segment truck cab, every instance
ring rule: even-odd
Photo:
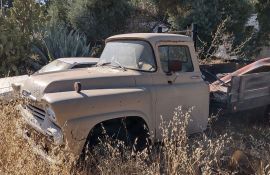
[[[20,108],[21,113],[27,124],[38,132],[41,132],[45,137],[49,137],[52,143],[57,145],[68,144],[73,152],[78,153],[82,151],[85,144],[91,135],[90,133],[103,122],[113,133],[117,128],[124,118],[133,135],[139,133],[143,124],[153,136],[155,142],[161,139],[161,133],[160,126],[162,121],[169,122],[172,118],[177,107],[181,106],[183,110],[189,110],[192,108],[190,121],[188,129],[188,133],[193,133],[200,132],[206,129],[208,120],[209,110],[209,86],[203,81],[193,43],[192,39],[187,36],[174,34],[154,33],[135,33],[112,36],[106,40],[106,45],[101,55],[100,60],[96,67],[74,70],[70,70],[39,75],[32,75],[19,90],[21,95],[25,98],[29,99],[27,104],[22,104]]]

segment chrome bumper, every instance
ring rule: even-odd
[[[21,105],[19,105],[18,108],[25,122],[36,130],[44,135],[51,141],[53,145],[57,145],[58,146],[63,145],[64,141],[63,140],[63,134],[61,129],[57,126],[47,117],[44,118],[44,120],[41,119],[33,116],[28,110]]]
[[[18,124],[16,127],[17,134],[26,140],[29,145],[35,154],[36,154],[42,158],[42,159],[51,164],[59,164],[62,162],[55,156],[50,156],[49,152],[43,146],[45,145],[41,145],[37,143],[43,139],[37,141],[30,136],[35,133],[41,133],[42,138],[44,135],[47,140],[47,142],[42,141],[47,144],[49,145],[54,146],[59,146],[63,145],[63,137],[61,129],[55,125],[55,124],[45,117],[44,120],[38,119],[40,118],[35,117],[25,108],[21,105],[17,106],[17,107],[20,112],[23,119],[23,120],[28,127],[25,128]]]
[[[16,131],[18,135],[22,137],[28,144],[34,153],[35,154],[39,156],[44,160],[50,164],[61,164],[61,161],[57,159],[54,157],[50,156],[46,150],[39,145],[35,143],[35,142],[30,136],[27,130],[22,129],[18,124],[16,129]]]

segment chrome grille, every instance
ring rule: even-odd
[[[27,106],[26,104],[26,108],[32,113],[32,115],[40,119],[44,120],[45,118],[45,110],[41,108],[34,106],[30,104],[28,104]]]

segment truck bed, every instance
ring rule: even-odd
[[[268,106],[270,103],[270,72],[265,72],[263,73],[256,73],[238,76],[234,76],[231,81],[227,86],[221,85],[210,85],[211,96],[210,97],[211,102],[211,106],[215,108],[220,108],[224,109],[229,112],[236,112],[240,111],[247,110],[259,107]]]

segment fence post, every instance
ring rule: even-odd
[[[159,30],[156,32],[160,33],[164,33],[162,31],[162,27],[159,26],[158,29]]]
[[[192,38],[194,43],[195,51],[197,51],[197,43],[198,31],[198,27],[196,23],[192,23]]]

